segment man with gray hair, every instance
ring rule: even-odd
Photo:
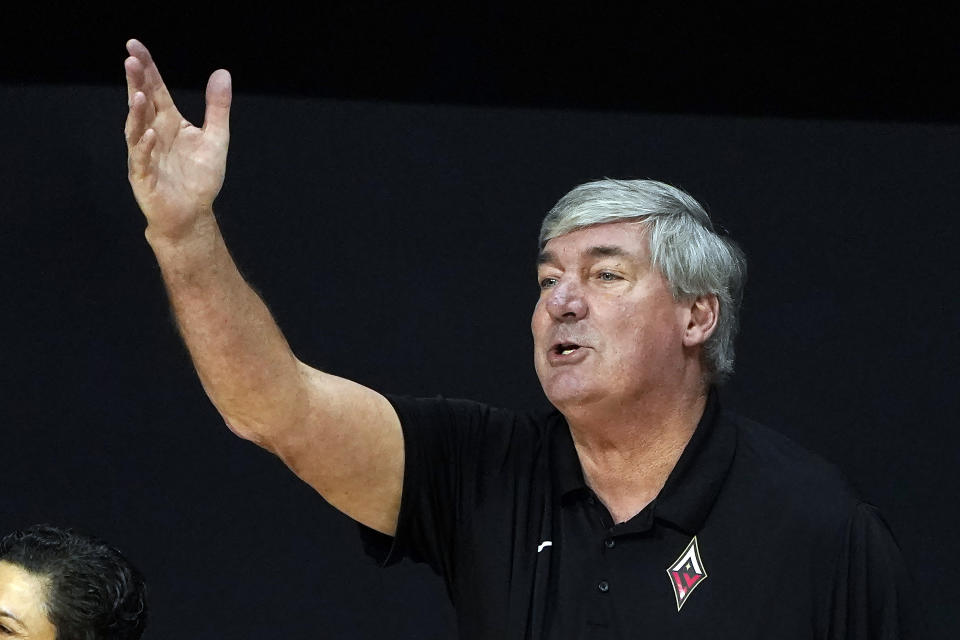
[[[129,106],[126,128],[130,184],[147,221],[146,237],[157,258],[177,320],[204,387],[232,431],[273,452],[334,506],[360,523],[370,552],[386,565],[404,556],[429,563],[442,577],[455,606],[461,638],[611,638],[688,634],[713,637],[840,638],[904,637],[903,567],[895,544],[875,510],[857,499],[833,467],[763,427],[721,410],[715,388],[733,369],[733,344],[746,261],[734,243],[716,232],[706,212],[690,195],[661,182],[603,180],[579,186],[561,199],[543,222],[537,268],[540,292],[532,317],[535,368],[553,412],[516,413],[465,400],[393,398],[306,365],[294,356],[263,303],[239,275],[219,232],[211,207],[224,178],[231,76],[221,69],[209,78],[204,127],[196,129],[179,114],[145,46],[131,39],[126,64]]]
[[[648,235],[651,264],[665,277],[675,299],[712,295],[716,296],[720,311],[716,329],[703,345],[703,358],[709,382],[720,383],[734,371],[734,338],[737,332],[739,307],[746,271],[746,262],[742,253],[733,241],[716,233],[708,215],[701,205],[687,193],[664,183],[648,180],[625,181],[607,179],[581,185],[562,197],[544,219],[538,243],[541,249],[552,239],[586,227],[628,220],[643,222]]]

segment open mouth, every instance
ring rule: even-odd
[[[573,343],[559,343],[553,347],[553,352],[559,355],[568,355],[572,353],[581,348],[580,345]]]

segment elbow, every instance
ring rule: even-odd
[[[294,426],[297,422],[275,418],[269,421],[254,419],[247,419],[233,415],[220,414],[221,415],[227,428],[234,434],[240,438],[251,442],[275,455],[281,456],[281,451],[288,447],[291,439],[296,440],[303,435]]]
[[[233,434],[240,438],[251,442],[274,453],[275,449],[271,444],[270,434],[255,425],[250,425],[243,421],[230,418],[223,416],[224,423]]]
[[[279,386],[273,386],[268,390],[242,394],[229,402],[214,403],[229,430],[236,435],[276,454],[287,446],[291,440],[297,441],[303,437],[302,425],[306,423],[310,407],[309,386],[303,372],[299,372],[296,379]]]
[[[222,415],[225,424],[232,433],[242,439],[251,441],[259,444],[263,440],[262,436],[253,429],[246,426],[241,422]]]

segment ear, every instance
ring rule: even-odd
[[[704,344],[716,328],[719,317],[719,303],[716,294],[699,295],[691,300],[689,309],[690,313],[688,323],[683,336],[683,344],[686,348]]]

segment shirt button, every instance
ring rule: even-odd
[[[606,548],[611,549],[615,547],[616,543],[614,539],[612,538],[606,538],[604,541],[604,546],[605,544]]]
[[[604,593],[608,592],[610,587],[608,582],[604,580],[601,580],[597,585],[598,590],[603,593]]]

